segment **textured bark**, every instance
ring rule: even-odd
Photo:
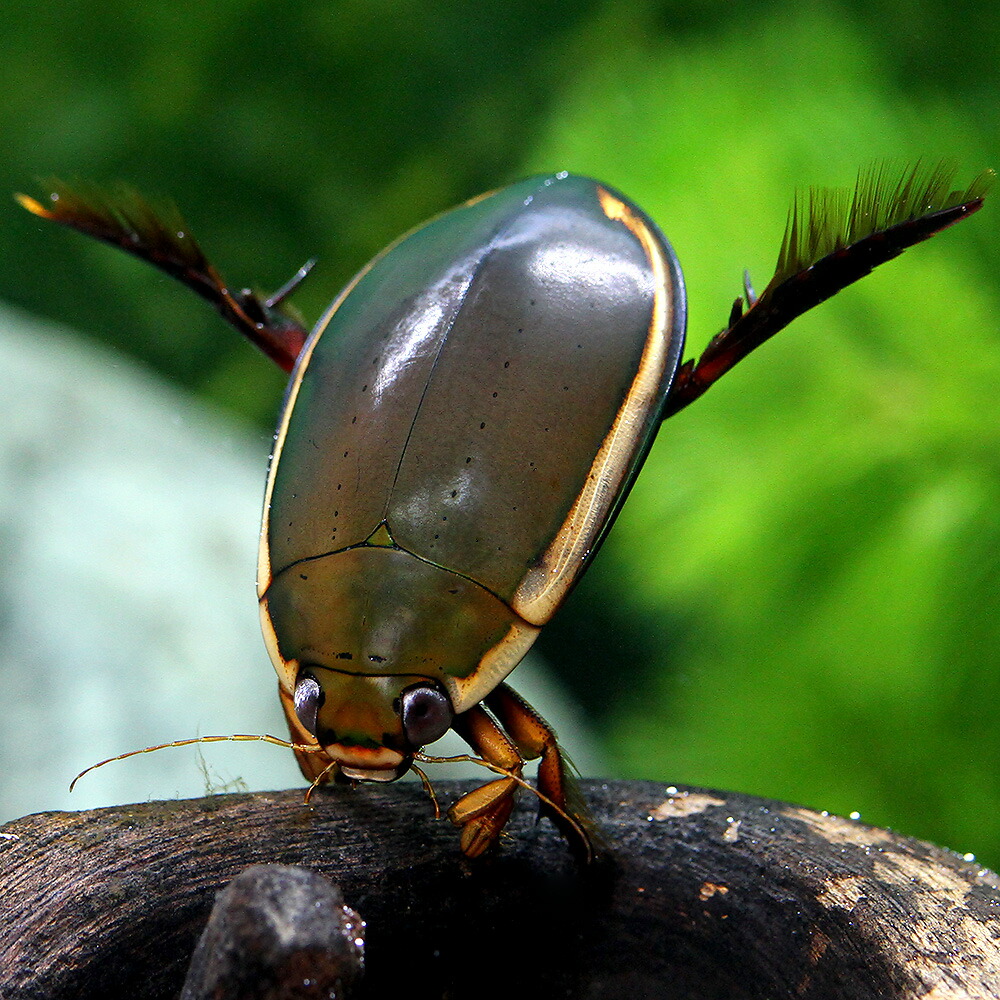
[[[603,861],[580,871],[548,822],[537,824],[526,800],[498,852],[472,863],[458,854],[457,833],[447,821],[435,822],[419,786],[407,784],[326,789],[305,807],[299,790],[29,816],[0,830],[0,999],[177,998],[217,891],[247,866],[268,862],[305,866],[330,878],[367,923],[366,978],[353,997],[506,998],[516,995],[590,998],[809,998],[994,997],[1000,995],[1000,882],[994,874],[949,852],[866,825],[789,805],[734,794],[633,782],[584,782],[584,791],[611,852]],[[443,782],[437,790],[450,801],[471,785]]]

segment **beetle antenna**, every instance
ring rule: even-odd
[[[84,776],[92,771],[111,763],[144,754],[170,748],[188,746],[196,744],[230,741],[253,742],[263,742],[300,752],[311,753],[323,751],[320,745],[306,745],[298,744],[266,734],[235,734],[222,736],[204,736],[165,743],[127,752],[101,761],[88,767],[77,775],[70,784],[69,789],[71,793],[78,781]]]
[[[414,754],[414,759],[424,763],[471,763],[476,764],[513,781],[533,794],[545,805],[566,821],[586,846],[587,852],[586,859],[587,863],[593,860],[589,837],[580,821],[525,779],[513,772],[479,757],[467,754],[440,757],[427,755],[421,752]]]

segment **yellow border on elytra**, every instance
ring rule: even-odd
[[[643,247],[654,276],[654,299],[648,334],[638,369],[624,401],[589,470],[582,490],[570,510],[565,521],[536,566],[527,573],[514,593],[510,607],[526,621],[539,626],[547,622],[561,602],[577,576],[611,510],[658,392],[670,352],[675,306],[672,284],[668,283],[669,268],[660,241],[633,209],[599,185],[596,192],[602,209],[609,219],[620,222],[633,233]]]

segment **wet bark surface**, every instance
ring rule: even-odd
[[[251,864],[296,865],[326,876],[365,922],[364,980],[346,982],[340,997],[508,998],[514,995],[595,998],[816,998],[987,997],[1000,995],[1000,882],[993,873],[951,852],[857,822],[749,796],[641,782],[585,782],[582,786],[609,851],[599,862],[581,870],[550,823],[537,821],[527,798],[492,855],[471,862],[458,852],[457,831],[445,820],[435,821],[419,785],[405,784],[325,789],[304,806],[301,789],[28,816],[0,829],[0,999],[179,998],[198,941],[219,891]],[[281,997],[319,995],[301,992],[302,968],[297,963]],[[438,794],[453,802],[472,782],[441,782]],[[214,948],[229,955],[234,932],[223,928]],[[271,947],[250,935],[249,956]]]

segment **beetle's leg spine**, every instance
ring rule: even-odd
[[[317,258],[311,258],[282,286],[264,300],[264,305],[269,309],[274,309],[294,292],[310,273],[317,262]]]

